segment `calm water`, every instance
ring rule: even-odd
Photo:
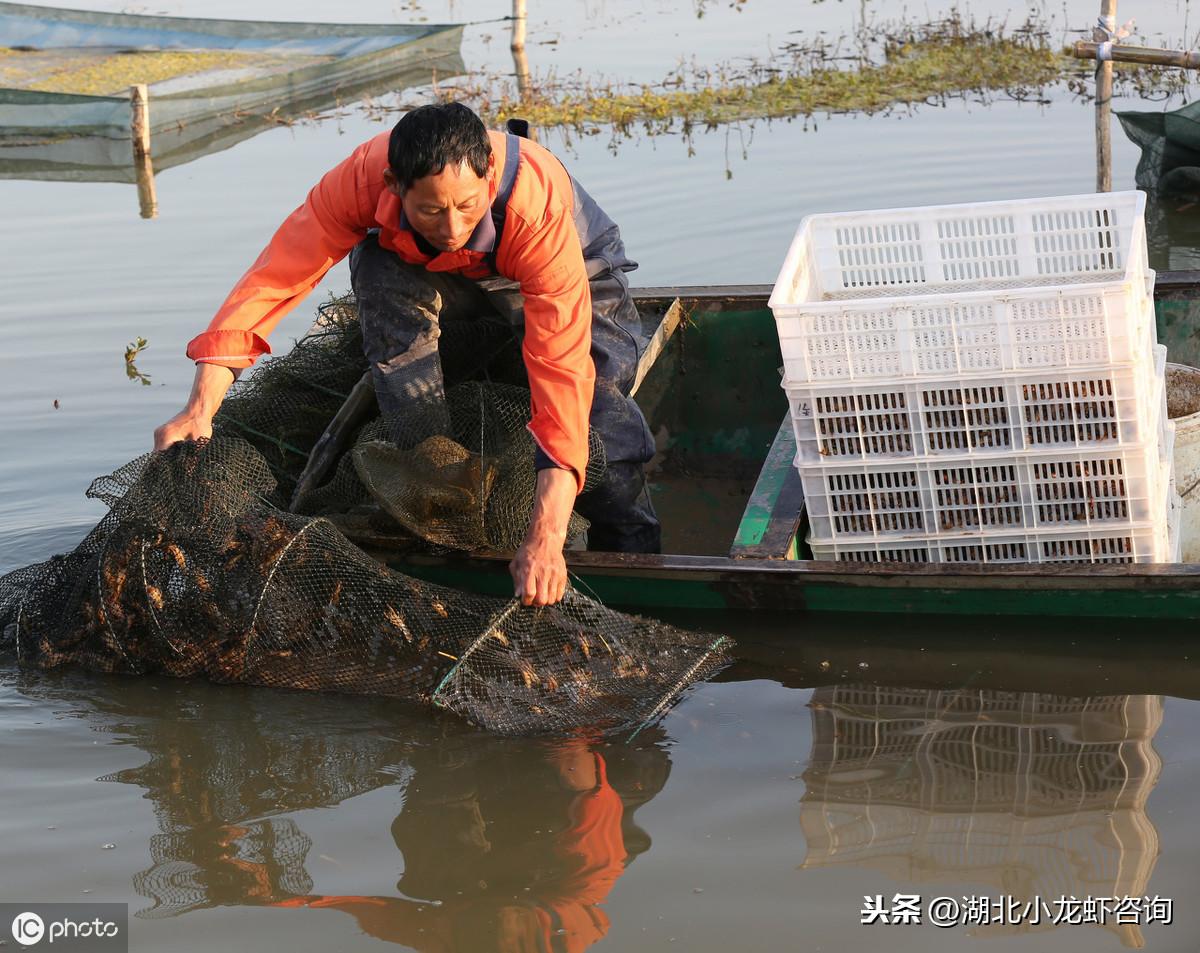
[[[730,621],[747,657],[730,673],[690,694],[655,734],[609,747],[498,740],[380,702],[79,674],[0,674],[0,899],[128,901],[134,949],[380,950],[387,943],[423,950],[868,950],[885,941],[898,950],[1093,951],[1140,945],[1164,953],[1198,948],[1195,793],[1200,773],[1200,672],[1184,631],[1129,632],[1066,619],[1042,628],[996,620],[950,623],[762,619]],[[101,512],[81,495],[89,480],[147,449],[153,427],[181,406],[191,371],[181,352],[278,223],[322,173],[382,125],[353,109],[336,121],[279,128],[158,177],[160,218],[139,220],[132,185],[0,181],[0,572],[72,547]],[[1091,109],[1060,94],[1050,105],[959,103],[895,115],[752,124],[693,135],[613,143],[607,135],[546,139],[621,225],[644,284],[771,282],[795,225],[805,212],[1090,191],[1094,180]],[[704,63],[764,56],[792,38],[901,16],[902,3],[532,1],[529,55],[533,69],[654,81],[684,58]],[[1044,926],[1001,936],[996,928],[862,927],[863,894],[1032,897],[1158,895],[1176,900],[1173,926]],[[276,19],[487,20],[508,12],[508,2],[358,2],[345,12],[312,2],[165,0],[137,11]],[[1152,0],[1132,9],[1145,33],[1194,43],[1197,26],[1187,4]],[[503,24],[470,26],[462,52],[471,69],[509,69]],[[1186,218],[1157,236],[1154,267],[1197,267]],[[1062,29],[1088,26],[1096,5],[1074,0],[1042,10]],[[1114,130],[1114,182],[1131,187],[1137,150]],[[139,335],[151,342],[138,364],[150,386],[125,378],[123,348]],[[1019,23],[1026,8],[992,0],[970,11]],[[277,351],[306,325],[307,305],[276,336]],[[349,285],[339,266],[311,300]]]

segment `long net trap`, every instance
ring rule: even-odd
[[[511,548],[529,523],[535,477],[527,429],[528,397],[515,386],[463,381],[427,413],[367,421],[329,480],[292,512],[285,508],[305,456],[363,362],[351,346],[353,322],[326,317],[289,355],[267,363],[232,394],[213,438],[148,454],[93,482],[87,495],[108,505],[108,513],[74,551],[0,577],[0,649],[15,652],[20,663],[47,669],[72,664],[103,672],[207,677],[213,681],[381,695],[446,709],[485,729],[506,734],[557,733],[583,728],[608,733],[640,728],[659,717],[691,683],[711,676],[730,660],[731,641],[612,611],[574,590],[555,606],[534,608],[438,586],[392,571],[355,546],[339,528],[339,522],[359,520],[404,536],[417,545],[464,549]]]

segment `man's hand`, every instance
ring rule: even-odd
[[[236,378],[236,372],[223,366],[204,363],[198,363],[192,391],[188,401],[183,410],[154,431],[154,450],[163,450],[177,442],[212,437],[212,420],[226,393]]]
[[[567,570],[563,554],[567,525],[576,495],[576,479],[570,471],[554,468],[539,471],[534,509],[529,530],[509,567],[514,581],[515,595],[526,605],[548,605],[559,602],[567,587]]]
[[[211,417],[196,416],[186,408],[154,430],[154,450],[164,450],[177,442],[211,437],[213,430]]]

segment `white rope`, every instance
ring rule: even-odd
[[[632,741],[645,727],[653,722],[675,699],[682,690],[687,686],[698,671],[716,651],[732,640],[722,635],[716,639],[703,654],[671,687],[663,696],[628,739]]]
[[[1097,25],[1093,30],[1093,39],[1098,45],[1096,53],[1096,61],[1101,62],[1111,61],[1113,45],[1129,37],[1134,29],[1135,21],[1131,19],[1121,26],[1117,27],[1115,15],[1108,15],[1098,17]]]
[[[16,629],[16,645],[18,662],[22,661],[22,649],[21,624],[24,606],[28,595],[28,590],[19,603],[15,621]]]

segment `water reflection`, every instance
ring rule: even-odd
[[[151,152],[140,158],[133,153],[129,138],[94,135],[7,138],[0,135],[0,179],[130,183],[138,186],[141,217],[156,217],[157,203],[154,177],[164,171],[225,150],[268,130],[284,125],[327,118],[345,104],[402,91],[464,74],[466,67],[456,47],[430,51],[419,65],[404,65],[391,72],[362,81],[344,83],[313,94],[282,97],[270,112],[236,112],[204,117],[155,132],[150,144]]]
[[[406,864],[397,887],[404,896],[306,896],[289,902],[295,905],[338,910],[353,917],[361,930],[377,938],[422,950],[475,950],[585,949],[608,932],[609,920],[601,907],[630,857],[623,830],[625,803],[609,779],[604,754],[578,740],[515,759],[495,751],[451,766],[443,764],[415,769],[409,802],[392,823],[391,835]],[[427,898],[433,905],[409,897]]]
[[[600,906],[629,862],[650,847],[650,838],[633,822],[634,811],[661,791],[671,767],[659,735],[635,747],[577,739],[543,742],[496,738],[369,701],[360,705],[298,699],[285,692],[188,689],[179,710],[163,718],[161,695],[140,685],[137,690],[88,698],[87,707],[121,719],[117,731],[149,756],[145,764],[101,779],[143,788],[157,815],[159,832],[149,840],[150,865],[132,877],[135,891],[150,902],[137,916],[158,919],[216,906],[253,905],[342,912],[373,937],[423,950],[458,951],[549,949],[583,950],[608,932],[609,920]],[[389,827],[403,875],[370,893],[317,893],[310,868],[315,843],[301,811],[332,806],[385,786],[395,787],[405,803]]]
[[[968,896],[978,885],[1027,902],[1036,898],[1144,896],[1159,850],[1158,832],[1144,810],[1162,764],[1151,742],[1163,719],[1163,703],[1160,695],[1116,695],[1079,699],[1040,693],[991,690],[917,690],[862,684],[819,687],[811,698],[813,749],[800,811],[807,848],[804,868],[847,866],[875,869],[902,883],[960,882]],[[979,936],[1055,929],[1046,923],[977,927]],[[1105,923],[1128,948],[1145,945],[1136,924]]]
[[[1161,271],[1200,271],[1200,217],[1197,213],[1197,202],[1200,196],[1173,196],[1148,193],[1146,208],[1146,230],[1151,267]]]

